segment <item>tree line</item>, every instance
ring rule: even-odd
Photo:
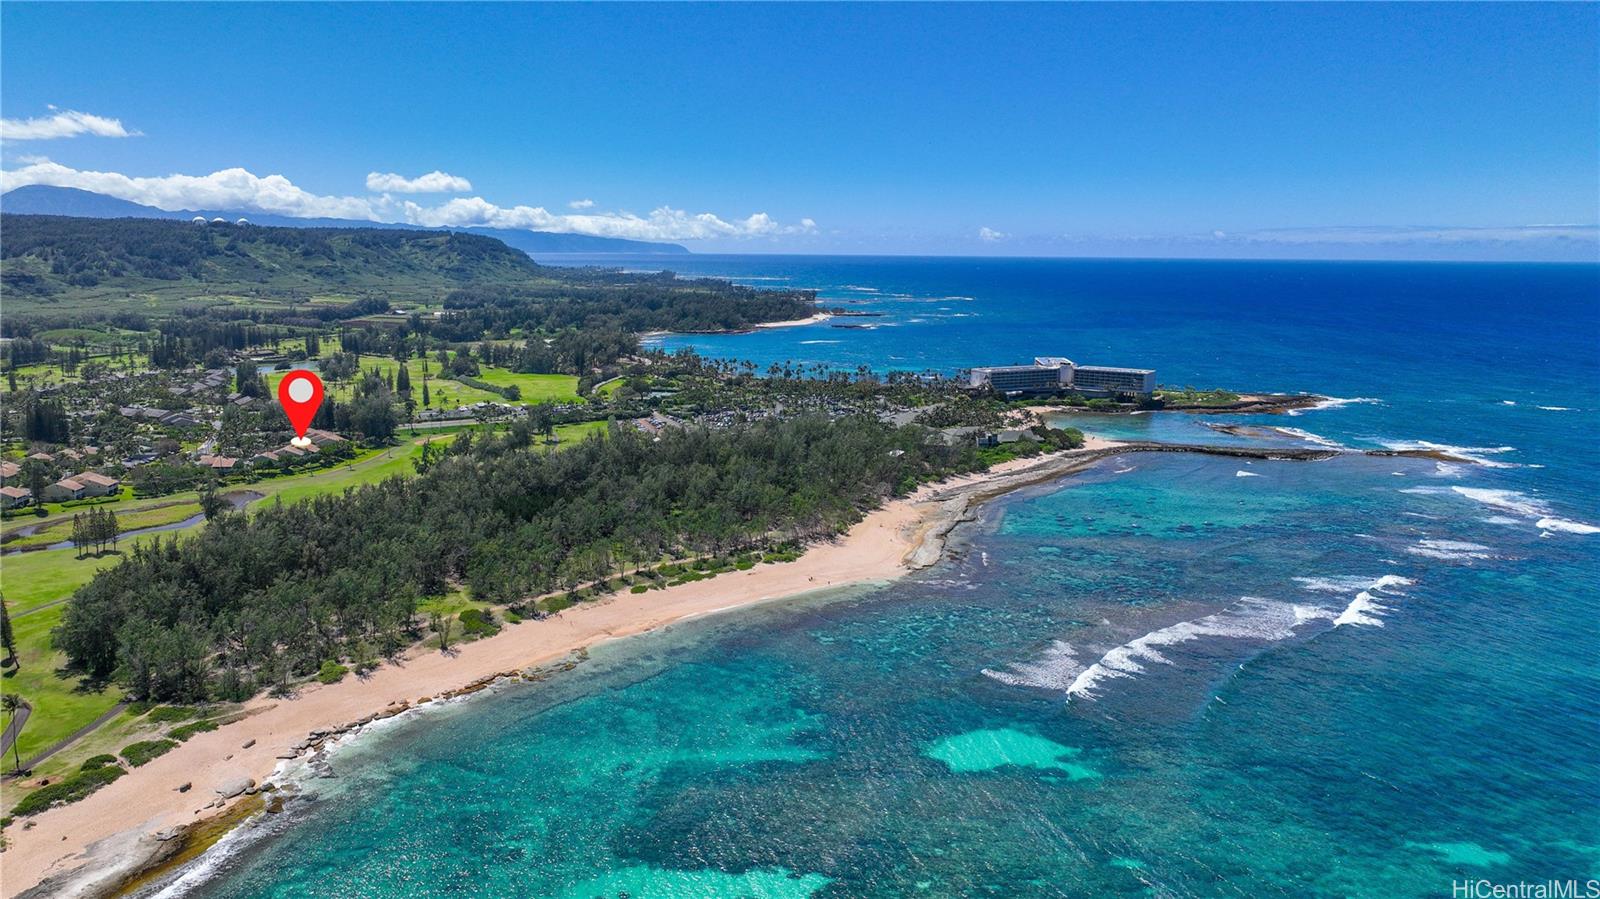
[[[142,543],[121,563],[100,573],[70,599],[54,639],[73,667],[93,676],[118,679],[133,699],[196,701],[213,697],[237,699],[318,671],[324,661],[396,652],[418,637],[417,602],[462,584],[478,599],[506,604],[606,577],[624,567],[671,557],[716,555],[837,534],[887,496],[904,493],[928,478],[982,467],[972,446],[945,447],[920,426],[891,427],[870,416],[810,416],[720,431],[691,428],[667,432],[657,442],[621,427],[557,454],[535,444],[533,425],[521,421],[498,436],[462,435],[417,478],[400,478],[290,505],[272,505],[249,516],[223,511],[192,539]]]

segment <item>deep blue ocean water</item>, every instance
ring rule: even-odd
[[[603,646],[575,672],[412,716],[336,754],[337,778],[312,782],[317,797],[214,857],[200,896],[372,896],[1450,896],[1453,882],[1600,878],[1600,472],[1600,270],[1593,266],[696,257],[669,260],[678,272],[818,289],[824,301],[883,316],[734,336],[666,337],[660,343],[735,358],[942,371],[1061,354],[1085,363],[1154,366],[1165,384],[1318,392],[1351,401],[1300,414],[1228,420],[1297,430],[1273,437],[1364,447],[1450,446],[1485,465],[1351,455],[1316,464],[1153,454],[1127,456],[988,506],[946,563],[898,583],[766,605]],[[1200,416],[1070,416],[1069,423],[1104,435],[1224,441]]]

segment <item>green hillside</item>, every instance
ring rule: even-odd
[[[36,309],[60,311],[108,300],[135,300],[140,310],[210,297],[252,298],[273,305],[328,296],[343,298],[392,291],[397,299],[424,300],[467,284],[516,284],[539,278],[544,270],[525,255],[492,238],[469,234],[385,229],[301,229],[215,223],[206,225],[145,219],[96,219],[8,214],[0,217],[0,277],[13,314]]]

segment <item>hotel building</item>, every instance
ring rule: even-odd
[[[990,389],[1009,395],[1073,392],[1092,397],[1107,397],[1123,394],[1147,396],[1156,390],[1155,370],[1100,366],[1080,366],[1063,357],[1039,357],[1030,365],[978,367],[971,370],[968,377],[968,389]]]

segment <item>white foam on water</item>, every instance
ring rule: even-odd
[[[1379,602],[1374,593],[1405,595],[1396,588],[1414,585],[1415,581],[1409,578],[1392,574],[1378,577],[1362,576],[1300,577],[1294,578],[1303,588],[1311,591],[1347,594],[1353,591],[1357,594],[1338,616],[1331,616],[1335,627],[1350,625],[1373,626],[1382,626],[1381,615],[1389,611],[1389,607]]]
[[[1069,697],[1096,698],[1108,680],[1133,677],[1145,671],[1148,664],[1171,664],[1161,649],[1208,637],[1276,642],[1293,636],[1295,627],[1314,618],[1328,616],[1325,610],[1257,598],[1245,598],[1233,606],[1214,614],[1162,628],[1110,650],[1097,662],[1082,671],[1067,689]]]
[[[1349,605],[1334,620],[1334,627],[1354,625],[1382,627],[1383,623],[1379,615],[1388,611],[1388,607],[1378,604],[1369,591],[1360,591]]]
[[[1521,516],[1525,520],[1532,519],[1535,527],[1546,533],[1555,532],[1578,534],[1600,533],[1600,527],[1587,523],[1557,517],[1547,504],[1541,500],[1513,490],[1456,486],[1449,489],[1456,493],[1500,512]],[[1486,520],[1498,524],[1504,524],[1506,516],[1498,515]]]
[[[1486,523],[1505,526],[1520,526],[1523,522],[1522,520],[1514,517],[1503,515],[1492,515],[1479,519]]]
[[[1236,473],[1236,477],[1244,478],[1245,477],[1261,477],[1261,475],[1257,473],[1244,471],[1239,469]]]
[[[1496,509],[1529,517],[1542,517],[1549,514],[1549,509],[1544,503],[1525,494],[1512,490],[1456,486],[1449,489],[1460,495]]]
[[[1513,463],[1502,462],[1484,458],[1487,455],[1496,455],[1516,451],[1515,447],[1510,446],[1492,447],[1463,447],[1423,440],[1379,440],[1380,444],[1388,449],[1397,451],[1436,452],[1445,454],[1461,460],[1492,468],[1509,468],[1518,467]]]
[[[1056,640],[1042,654],[1038,661],[1011,663],[1005,671],[983,669],[982,674],[1008,685],[1063,691],[1071,686],[1084,667],[1079,661],[1074,647],[1066,641]]]
[[[1511,400],[1504,400],[1500,401],[1502,405],[1511,406],[1516,406],[1518,402]]]
[[[1591,534],[1600,533],[1600,527],[1588,524],[1550,517],[1538,519],[1536,526],[1545,531],[1554,531],[1578,534]]]
[[[1455,561],[1493,558],[1490,548],[1480,544],[1463,541],[1439,539],[1423,539],[1413,546],[1405,548],[1407,552],[1415,555],[1447,561]]]
[[[834,340],[813,339],[800,341],[801,345],[837,344],[842,341]]]
[[[1344,444],[1303,429],[1284,426],[1277,426],[1272,429],[1287,436],[1317,445],[1332,448],[1344,448]]]
[[[1272,429],[1290,437],[1321,446],[1332,448],[1345,448],[1344,444],[1302,429],[1283,426],[1273,426]]]
[[[1435,471],[1432,476],[1438,477],[1459,478],[1465,476],[1464,466],[1440,461],[1435,461]]]
[[[1364,397],[1348,398],[1328,397],[1317,403],[1303,408],[1286,410],[1288,415],[1296,416],[1306,412],[1325,409],[1332,409],[1354,404],[1382,404],[1382,399]]]
[[[1574,409],[1567,407],[1543,405],[1536,407],[1542,410],[1562,412],[1575,411]]]
[[[1324,577],[1295,577],[1294,580],[1304,589],[1316,592],[1346,593],[1364,590],[1392,590],[1396,587],[1413,585],[1415,580],[1397,575],[1386,575],[1375,577],[1368,575],[1340,575]]]

